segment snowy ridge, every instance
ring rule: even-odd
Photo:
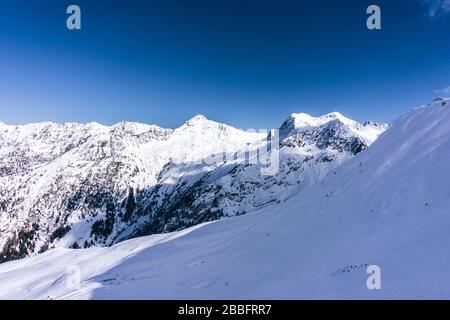
[[[364,138],[349,127],[365,127],[349,120],[337,123],[331,118],[305,130],[286,133],[280,142],[280,170],[275,176],[261,176],[261,164],[235,161],[232,156],[249,152],[267,144],[267,134],[243,131],[208,119],[203,116],[196,116],[174,130],[138,123],[122,122],[110,127],[95,123],[84,124],[74,123],[57,124],[49,122],[19,126],[2,126],[0,130],[0,262],[18,259],[57,247],[73,248],[110,245],[133,237],[181,230],[197,224],[230,216],[239,215],[281,202],[297,192],[323,178],[327,172],[367,148],[386,127],[379,125],[373,138]]]
[[[154,247],[154,238],[148,237],[121,243],[112,248],[76,250],[57,249],[38,256],[0,265],[0,298],[64,299],[118,299],[122,298],[185,299],[273,299],[330,298],[349,299],[449,298],[450,278],[447,271],[450,255],[448,251],[450,220],[448,212],[450,205],[450,169],[447,162],[450,156],[450,98],[414,110],[398,119],[369,149],[332,171],[315,185],[302,191],[287,201],[247,215],[219,221],[187,231],[180,237]],[[70,289],[65,284],[67,264],[79,266],[84,274],[80,290]],[[368,290],[366,286],[368,265],[378,265],[382,271],[382,290]],[[113,259],[119,250],[126,259]]]
[[[334,112],[317,117],[315,117],[305,113],[295,113],[291,114],[290,118],[293,122],[293,128],[298,129],[304,127],[315,126],[319,126],[327,123],[333,121],[338,120],[348,125],[354,126],[356,122],[353,121],[345,117],[338,112]]]
[[[370,143],[370,141],[375,141],[382,132],[387,129],[387,124],[380,124],[368,121],[363,125],[342,115],[340,112],[333,112],[319,117],[315,117],[305,113],[297,113],[291,114],[289,118],[284,122],[281,128],[284,133],[287,134],[297,131],[301,131],[306,130],[311,127],[319,127],[327,125],[332,125],[337,126],[342,125],[353,134]]]

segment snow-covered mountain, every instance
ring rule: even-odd
[[[42,123],[19,126],[0,125],[0,262],[26,257],[56,246],[76,248],[109,245],[138,236],[176,231],[226,216],[240,215],[259,208],[284,201],[293,194],[323,178],[327,172],[366,148],[386,129],[386,125],[369,122],[363,125],[335,113],[316,118],[305,114],[293,114],[280,126],[279,169],[274,175],[265,175],[260,172],[266,166],[259,161],[257,150],[270,149],[272,134],[245,131],[198,116],[191,119],[175,130],[144,124],[124,122],[110,127],[94,123],[85,124],[71,123]]]
[[[126,241],[109,248],[93,248],[78,250],[58,248],[37,256],[0,265],[0,298],[89,298],[93,299],[124,298],[244,299],[353,298],[450,298],[448,268],[450,261],[448,246],[450,242],[450,189],[448,185],[450,178],[450,99],[444,99],[416,109],[399,118],[369,149],[330,171],[325,178],[308,188],[304,188],[285,202],[241,216],[196,226],[181,232],[145,237]],[[377,265],[381,271],[381,290],[369,290],[365,283],[369,276],[366,272],[369,265]],[[296,120],[294,115],[285,127],[302,129],[304,117]],[[77,271],[81,282],[79,287],[73,288],[73,270]],[[308,129],[312,136],[315,129]]]

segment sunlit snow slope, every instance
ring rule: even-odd
[[[399,119],[369,148],[333,171],[323,180],[311,188],[303,190],[286,202],[243,216],[222,220],[170,235],[145,237],[124,242],[109,248],[93,248],[81,250],[55,249],[38,256],[0,265],[0,298],[67,299],[154,298],[213,299],[230,298],[254,299],[267,298],[360,298],[367,299],[390,298],[450,298],[450,252],[448,248],[450,244],[450,100],[446,99],[414,110]],[[378,265],[381,269],[382,290],[368,290],[366,269],[370,265]],[[82,281],[80,289],[68,287],[66,282],[70,277],[66,267],[76,265],[80,268]]]

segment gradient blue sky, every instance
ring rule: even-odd
[[[166,127],[175,127],[196,114],[203,114],[210,118],[242,128],[276,128],[291,112],[306,112],[316,115],[336,111],[358,120],[389,121],[415,106],[430,101],[442,90],[450,86],[450,18],[448,0],[382,0],[378,1],[352,0],[339,1],[333,0],[141,0],[75,0],[71,1],[53,0],[0,0],[0,122],[19,124],[46,120],[114,123],[125,120],[159,124]],[[366,30],[366,7],[375,3],[382,8],[382,31]],[[82,31],[66,30],[66,9],[69,4],[78,4],[82,11]]]

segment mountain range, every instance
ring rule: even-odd
[[[98,247],[76,250],[59,247],[36,256],[0,264],[0,298],[52,299],[330,299],[412,299],[449,298],[450,279],[448,275],[450,232],[450,189],[447,184],[450,179],[450,99],[441,98],[432,103],[415,109],[397,119],[370,147],[355,155],[347,147],[354,144],[340,144],[347,160],[337,166],[342,151],[333,143],[336,158],[332,162],[323,161],[324,133],[318,141],[314,132],[339,127],[345,132],[346,125],[335,122],[336,114],[314,119],[304,115],[294,115],[281,127],[286,136],[281,143],[288,159],[302,157],[301,150],[318,152],[308,164],[331,164],[326,175],[306,187],[300,183],[296,191],[279,203],[257,208],[247,214],[196,225],[183,230],[131,239],[106,247]],[[368,281],[373,266],[381,271],[379,287],[371,291]],[[80,282],[77,288],[68,285],[73,267],[78,271]],[[305,147],[297,134],[303,135],[315,147]],[[287,184],[283,190],[290,190]]]
[[[111,126],[106,126],[95,123],[42,123],[14,126],[0,124],[0,262],[18,259],[44,252],[54,247],[85,248],[96,246],[109,246],[135,237],[179,231],[201,223],[243,214],[280,203],[323,178],[330,171],[370,146],[388,125],[369,122],[361,124],[335,112],[317,118],[303,113],[290,115],[278,130],[246,131],[209,120],[203,116],[196,116],[176,129],[167,129],[152,125],[124,122]],[[277,153],[275,172],[264,174],[267,164],[261,159],[264,148],[269,153]]]

